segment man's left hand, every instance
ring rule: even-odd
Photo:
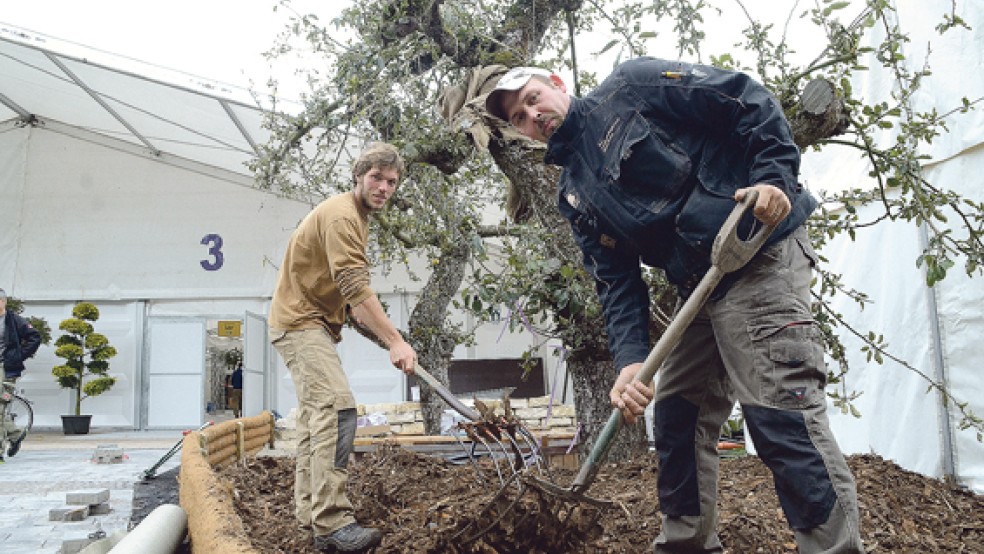
[[[754,216],[764,224],[774,226],[781,222],[791,211],[791,204],[785,193],[776,186],[766,183],[759,183],[750,187],[737,190],[734,197],[737,202],[741,202],[744,198],[747,190],[754,189],[758,191],[758,196],[753,211]]]
[[[640,362],[623,367],[610,392],[610,399],[613,407],[619,409],[625,422],[630,425],[635,424],[639,417],[644,415],[646,406],[652,401],[654,394],[652,383],[643,383],[634,379],[642,366]]]

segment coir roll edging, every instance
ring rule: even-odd
[[[274,416],[266,411],[256,416],[232,420],[186,435],[182,443],[181,466],[179,480],[179,503],[188,515],[188,529],[193,553],[222,554],[260,554],[251,544],[241,520],[234,509],[231,492],[218,478],[214,468],[229,464],[255,454],[268,444],[273,448],[274,434]]]

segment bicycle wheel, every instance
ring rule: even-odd
[[[3,430],[7,436],[7,440],[13,440],[19,437],[25,436],[33,427],[33,410],[29,403],[23,398],[17,395],[13,395],[5,410],[3,421]]]

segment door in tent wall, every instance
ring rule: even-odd
[[[243,388],[243,410],[241,414],[245,417],[254,416],[275,404],[267,396],[269,380],[268,362],[270,346],[267,337],[267,324],[266,317],[247,311],[244,318],[245,322],[243,374],[244,379]]]
[[[200,426],[205,417],[204,384],[206,320],[201,319],[150,317],[148,325],[147,355],[147,428],[191,428]]]

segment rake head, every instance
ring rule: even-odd
[[[603,531],[599,523],[600,516],[614,504],[581,495],[574,495],[549,481],[535,477],[528,469],[513,475],[467,524],[451,537],[450,543],[461,548],[461,552],[540,553],[569,552],[577,551],[579,546],[599,538]]]
[[[531,468],[535,471],[549,477],[549,470],[546,459],[531,432],[516,419],[504,416],[499,416],[492,418],[484,418],[474,422],[461,422],[457,424],[455,436],[468,459],[476,468],[476,475],[482,476],[481,466],[490,464],[494,467],[500,486],[517,477],[523,472]],[[468,443],[463,442],[462,437],[469,439]]]
[[[481,479],[488,483],[489,465],[493,466],[499,489],[474,517],[450,539],[454,545],[480,544],[496,552],[568,552],[576,546],[600,536],[599,517],[614,503],[587,496],[573,488],[564,488],[555,483],[546,459],[531,432],[510,414],[507,402],[505,415],[497,415],[476,400],[476,407],[481,415],[478,421],[458,423],[456,436],[468,437],[469,443],[459,440]]]

